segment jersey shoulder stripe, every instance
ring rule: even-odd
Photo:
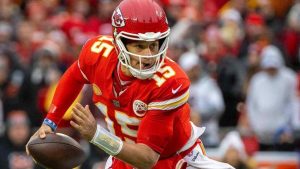
[[[150,102],[148,105],[148,110],[170,110],[175,109],[181,106],[187,102],[189,97],[189,90],[186,91],[186,92],[179,96],[175,98],[167,100],[160,102]]]

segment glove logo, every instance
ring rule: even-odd
[[[148,110],[147,106],[148,105],[140,100],[135,100],[133,103],[133,110],[136,115],[140,117],[143,117],[147,111]]]

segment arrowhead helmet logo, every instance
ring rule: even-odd
[[[122,14],[120,9],[118,8],[113,12],[112,19],[112,25],[115,27],[121,27],[125,26],[125,21]]]

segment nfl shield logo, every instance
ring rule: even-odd
[[[114,106],[116,107],[120,107],[120,102],[117,100],[112,100]]]

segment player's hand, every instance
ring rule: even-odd
[[[51,128],[49,128],[51,127],[45,124],[42,124],[41,126],[36,133],[41,139],[42,139],[46,138],[46,134],[52,133],[53,132]]]
[[[77,130],[83,137],[89,141],[92,140],[97,128],[97,124],[95,119],[90,110],[88,105],[87,104],[84,108],[80,103],[77,103],[72,109],[72,119],[70,122],[71,126]]]
[[[46,134],[52,133],[53,132],[51,128],[47,125],[46,124],[42,124],[40,128],[32,135],[28,142],[32,139],[32,138],[36,137],[40,137],[42,139],[46,138]],[[28,143],[26,145],[26,152],[29,156],[30,154],[28,150],[28,146],[27,145]]]

